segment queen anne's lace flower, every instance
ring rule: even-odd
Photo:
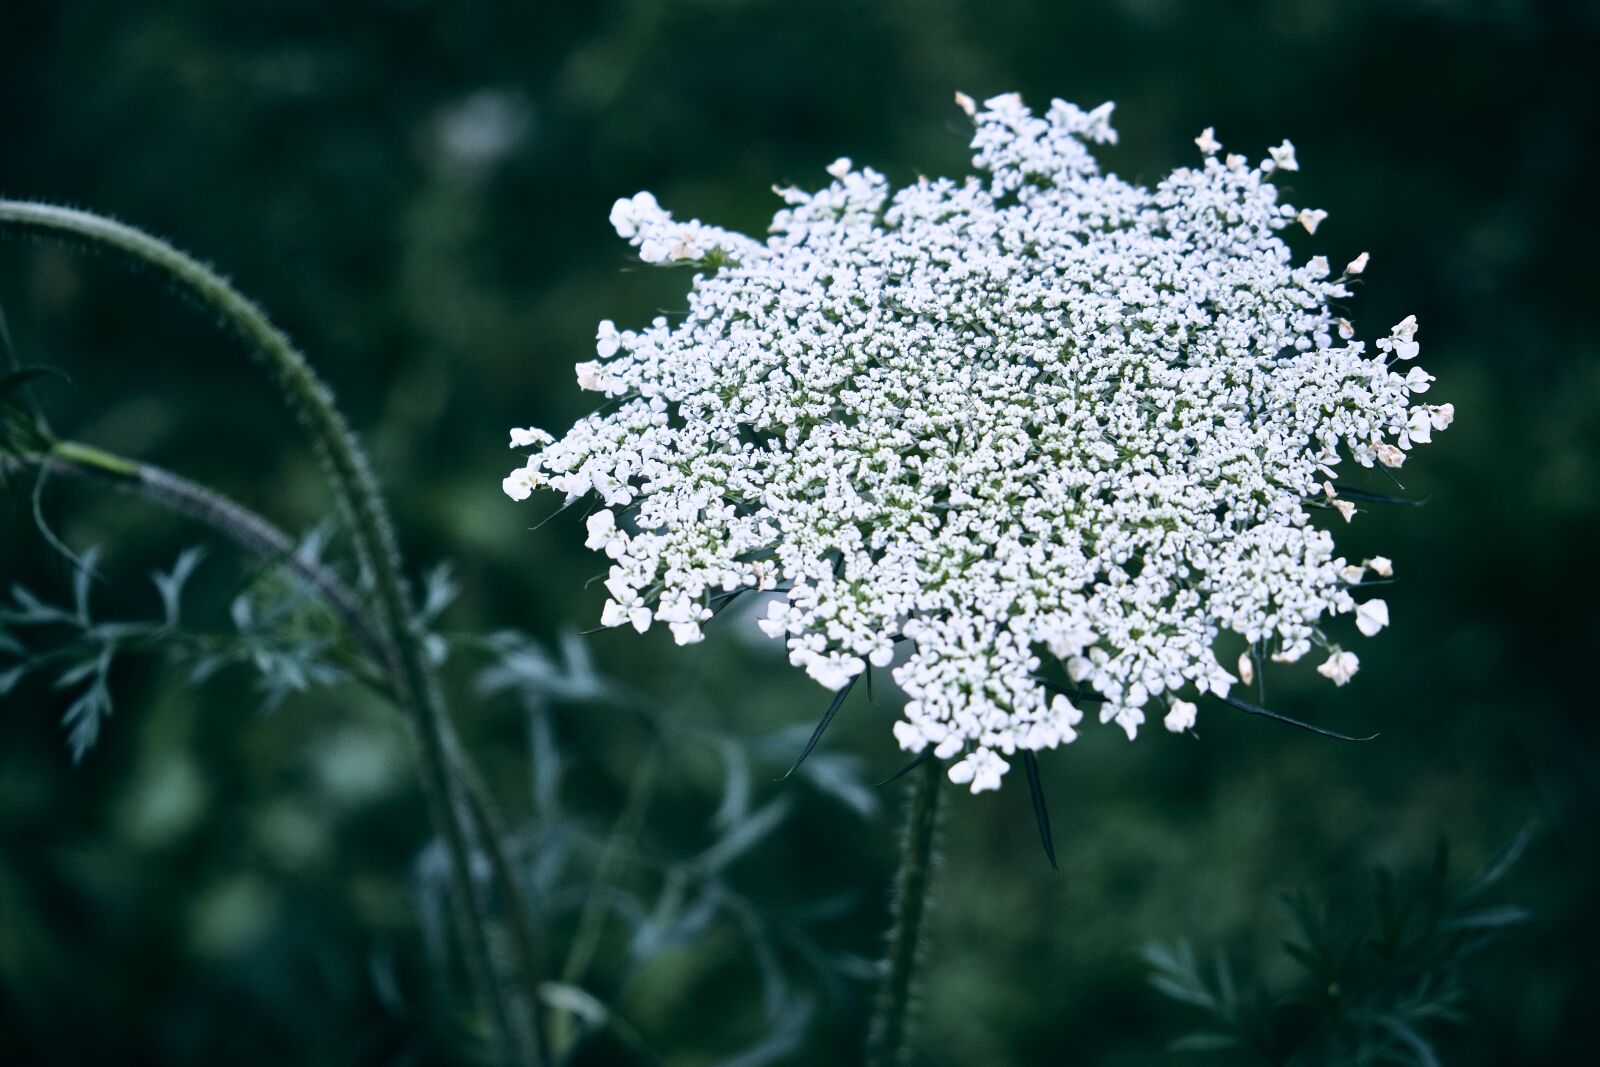
[[[579,366],[580,384],[612,399],[557,441],[515,430],[512,443],[538,449],[505,486],[519,500],[541,485],[604,504],[588,520],[588,544],[612,560],[602,621],[609,626],[667,624],[680,644],[696,641],[721,598],[740,590],[780,591],[760,623],[817,682],[837,691],[871,666],[889,667],[908,700],[893,735],[910,752],[932,748],[974,792],[997,786],[1012,754],[1074,741],[1082,712],[1038,680],[1046,655],[1101,700],[1100,718],[1134,736],[1150,705],[1174,732],[1195,726],[1190,691],[1225,696],[1236,681],[1214,651],[1227,631],[1276,662],[1295,662],[1318,644],[1330,655],[1318,671],[1342,686],[1357,671],[1357,657],[1328,642],[1319,621],[1346,612],[1368,636],[1389,622],[1386,604],[1351,595],[1366,569],[1391,574],[1386,558],[1351,568],[1309,510],[1356,514],[1331,481],[1341,462],[1399,467],[1408,449],[1450,423],[1451,406],[1412,406],[1432,376],[1390,364],[1417,355],[1414,317],[1369,349],[1328,306],[1351,295],[1345,281],[1368,265],[1363,252],[1336,278],[1322,255],[1298,266],[1277,232],[1292,224],[1315,231],[1326,215],[1282,204],[1270,175],[1299,168],[1288,141],[1254,167],[1221,150],[1210,128],[1197,139],[1204,160],[1145,189],[1101,172],[1087,145],[1115,141],[1108,104],[1087,113],[1059,100],[1041,117],[1012,95],[962,105],[974,119],[974,162],[982,178],[923,180],[894,192],[881,174],[839,159],[820,192],[785,189],[767,241],[672,218],[648,192],[617,202],[611,221],[647,262],[697,265],[687,314],[634,331],[600,323],[596,360]]]

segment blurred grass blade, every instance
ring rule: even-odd
[[[1167,1050],[1174,1053],[1197,1053],[1233,1050],[1240,1047],[1239,1039],[1230,1035],[1216,1032],[1197,1032],[1169,1043]]]
[[[792,795],[781,795],[758,809],[695,859],[691,865],[695,870],[708,873],[721,870],[752,849],[774,831],[789,816],[792,805]]]
[[[1493,929],[1523,923],[1531,919],[1531,913],[1526,909],[1513,905],[1503,905],[1461,915],[1441,923],[1442,928],[1450,930],[1470,930]]]
[[[721,831],[727,831],[748,816],[751,806],[751,777],[749,761],[743,746],[731,738],[715,738],[714,745],[723,762],[724,772],[721,802],[711,818],[712,826]]]
[[[1462,893],[1462,901],[1469,901],[1481,895],[1500,881],[1519,860],[1531,839],[1534,827],[1530,824],[1521,829],[1491,860],[1482,871]]]
[[[636,1028],[613,1009],[591,993],[575,985],[556,982],[543,982],[538,989],[538,996],[546,1006],[556,1011],[565,1011],[581,1021],[590,1031],[609,1030],[639,1061],[653,1065],[666,1063],[664,1059],[650,1047]],[[560,1060],[567,1063],[570,1057]]]
[[[1441,1063],[1431,1043],[1425,1038],[1406,1020],[1395,1014],[1389,1013],[1375,1013],[1367,1017],[1372,1023],[1388,1032],[1408,1049],[1418,1067],[1441,1067]]]
[[[783,1013],[769,1028],[766,1034],[755,1043],[735,1055],[716,1061],[714,1067],[771,1067],[775,1065],[795,1062],[794,1057],[802,1046],[813,1012],[812,1004],[809,998],[797,998],[786,1007]]]
[[[55,377],[70,385],[72,379],[65,371],[53,366],[34,365],[23,367],[0,375],[0,396],[4,396],[24,389],[33,382],[46,377]]]

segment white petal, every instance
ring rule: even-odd
[[[1050,706],[1051,711],[1069,726],[1075,726],[1082,721],[1083,712],[1070,702],[1064,694],[1057,694],[1053,696]]]
[[[1194,703],[1182,700],[1174,700],[1171,705],[1170,709],[1162,722],[1167,730],[1174,733],[1182,733],[1194,727],[1197,717],[1197,707]]]
[[[1356,622],[1358,630],[1364,635],[1370,637],[1375,635],[1389,623],[1389,614],[1386,602],[1382,599],[1373,599],[1358,606],[1356,610]]]
[[[593,550],[605,548],[616,534],[615,516],[610,510],[602,509],[590,515],[586,521],[587,537],[584,546]]]
[[[527,499],[532,493],[532,486],[526,471],[519,470],[508,476],[503,480],[502,485],[503,490],[511,499],[519,501]]]
[[[1406,375],[1406,385],[1414,393],[1426,392],[1434,380],[1434,376],[1426,372],[1420,367],[1412,367]]]
[[[621,337],[615,326],[614,322],[610,320],[602,320],[599,325],[596,337],[596,352],[602,358],[609,358],[615,355],[621,346]]]
[[[682,646],[697,643],[705,638],[700,626],[696,621],[670,623],[669,627],[677,645]]]
[[[1332,680],[1338,686],[1342,686],[1352,679],[1359,666],[1358,658],[1352,653],[1335,649],[1330,655],[1329,659],[1317,668],[1318,673]]]
[[[897,742],[903,750],[918,753],[924,750],[928,743],[928,739],[921,729],[909,722],[901,720],[895,722],[892,727],[892,731]]]

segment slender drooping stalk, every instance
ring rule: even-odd
[[[73,441],[59,441],[40,455],[12,458],[6,467],[36,465],[48,471],[95,479],[134,493],[220,532],[247,551],[284,567],[314,591],[365,648],[381,665],[386,654],[386,638],[373,625],[358,596],[336,574],[296,553],[296,541],[280,528],[233,499],[159,466],[134,460]]]
[[[868,1036],[867,1067],[896,1067],[908,1061],[916,969],[922,948],[924,922],[930,902],[931,884],[937,862],[936,841],[943,764],[930,758],[917,768],[904,832],[894,892],[893,917],[886,956]]]
[[[472,980],[492,1012],[499,1044],[506,1060],[534,1067],[543,1062],[533,976],[527,976],[528,998],[519,1011],[509,991],[497,980],[490,951],[486,906],[475,889],[471,866],[471,805],[452,766],[450,730],[435,672],[425,653],[422,635],[403,575],[393,528],[370,466],[326,388],[284,333],[253,303],[213,270],[167,243],[133,227],[86,212],[35,203],[0,201],[0,229],[81,242],[120,254],[157,271],[237,333],[268,370],[301,423],[350,526],[360,564],[371,580],[388,671],[393,679],[399,704],[408,712],[418,742],[421,777],[431,816],[445,844],[464,957]]]

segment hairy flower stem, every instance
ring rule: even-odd
[[[386,639],[373,625],[359,598],[334,572],[296,554],[296,542],[289,534],[237,501],[164,468],[116,455],[78,442],[61,441],[39,455],[19,457],[7,466],[37,465],[50,472],[94,479],[135,494],[220,532],[248,552],[287,569],[317,594],[379,664],[386,655]]]
[[[239,335],[267,369],[301,423],[350,526],[360,564],[371,579],[388,670],[393,679],[398,703],[408,712],[418,742],[420,773],[431,816],[445,845],[464,956],[471,979],[490,1010],[498,1043],[505,1061],[535,1067],[545,1060],[537,1037],[540,1015],[531,988],[523,1005],[497,980],[490,950],[487,907],[475,888],[471,870],[471,814],[460,775],[453,769],[451,733],[434,669],[425,655],[421,633],[403,574],[393,529],[370,466],[326,388],[284,333],[251,301],[210,268],[167,243],[133,227],[86,212],[36,203],[0,201],[0,229],[79,242],[115,252],[158,272]]]
[[[912,1007],[918,958],[922,950],[923,926],[929,904],[932,879],[937,862],[936,847],[940,787],[944,769],[939,760],[928,760],[917,769],[901,847],[888,948],[869,1032],[866,1063],[871,1067],[898,1067],[908,1061]]]

